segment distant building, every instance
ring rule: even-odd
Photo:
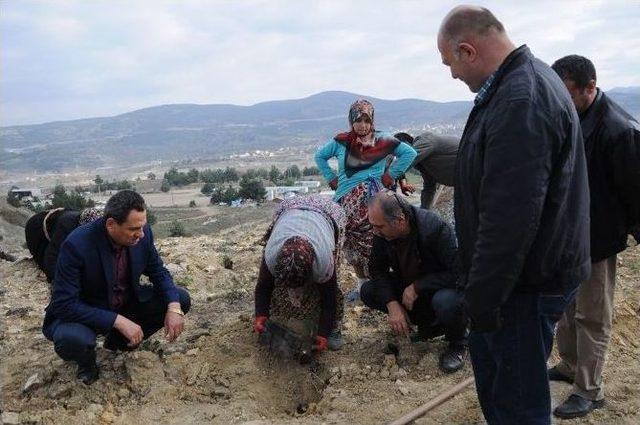
[[[299,185],[301,186],[271,186],[265,187],[266,193],[267,191],[265,198],[270,201],[276,198],[285,199],[293,195],[284,196],[289,193],[294,194],[307,193],[309,192],[309,187]]]
[[[320,187],[321,183],[320,181],[310,180],[308,181],[295,181],[295,185],[298,186],[303,186],[315,189]]]
[[[28,189],[11,189],[11,193],[15,195],[18,199],[22,200],[22,198],[38,198],[42,197],[42,190],[38,188],[30,188]]]

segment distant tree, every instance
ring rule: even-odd
[[[167,181],[170,186],[182,186],[190,183],[190,179],[187,174],[182,172],[178,171],[176,167],[172,167],[169,171],[165,172],[164,177]]]
[[[215,185],[212,183],[206,182],[201,189],[201,193],[205,195],[210,196],[213,192],[215,189]]]
[[[189,170],[187,174],[187,179],[188,183],[194,183],[198,181],[199,179],[199,172],[197,169],[193,168]]]
[[[243,178],[240,182],[240,188],[239,193],[240,197],[247,199],[253,199],[259,201],[263,200],[266,195],[266,191],[264,186],[261,180],[255,179],[251,179]]]
[[[312,166],[310,167],[304,167],[303,171],[302,172],[303,176],[311,176],[320,175],[320,169],[316,166]]]
[[[14,189],[18,189],[18,187],[16,186],[12,186],[8,192],[7,194],[7,198],[6,199],[9,204],[15,207],[20,207],[21,205],[20,199],[16,194],[11,191]]]
[[[174,219],[171,223],[169,230],[171,238],[172,237],[181,237],[186,236],[186,231],[183,224],[179,221]]]
[[[225,182],[235,182],[239,180],[240,179],[239,174],[236,169],[231,167],[227,167],[224,171],[224,174]]]
[[[155,180],[156,178],[156,174],[152,172],[151,172],[147,174],[147,179],[150,180]]]
[[[302,175],[301,171],[297,165],[292,165],[285,170],[283,174],[285,179],[286,178],[299,179]]]
[[[102,190],[101,188],[104,183],[104,181],[100,175],[96,175],[94,182],[95,183],[97,188],[97,192],[101,192]]]
[[[290,177],[280,180],[280,185],[285,186],[294,186],[295,184],[295,179]]]
[[[147,223],[152,226],[153,224],[154,226],[157,222],[157,217],[154,211],[147,207],[146,214],[147,212]]]
[[[231,186],[229,186],[225,189],[219,188],[215,188],[211,194],[210,203],[213,204],[225,203],[229,204],[232,201],[239,198],[239,195],[237,190]]]
[[[95,202],[91,199],[86,199],[80,194],[76,192],[68,193],[63,185],[57,185],[54,189],[53,193],[52,204],[52,208],[60,208],[60,207],[73,210],[80,210],[86,208],[95,206]]]
[[[196,202],[195,200],[191,200],[189,203],[189,207],[194,208],[192,207],[196,207]]]
[[[170,185],[166,179],[163,179],[160,189],[163,192],[168,192],[170,189]]]
[[[117,182],[114,182],[113,187],[115,190],[119,190],[132,189],[133,186],[131,182],[125,179]]]
[[[274,164],[270,169],[269,174],[269,180],[275,184],[281,179],[282,175],[279,170]]]

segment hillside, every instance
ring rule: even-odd
[[[220,105],[165,105],[143,109],[112,117],[96,118],[32,125],[0,128],[0,137],[3,149],[0,158],[0,167],[8,171],[61,171],[78,166],[85,168],[159,160],[178,160],[200,158],[258,149],[273,149],[286,146],[317,144],[345,128],[349,104],[361,95],[343,92],[324,92],[302,99],[265,102],[250,106]],[[375,105],[377,125],[382,129],[422,128],[426,124],[462,123],[470,108],[470,102],[439,103],[414,99],[397,100],[393,101],[371,98]]]
[[[75,368],[59,359],[40,331],[44,307],[49,300],[45,277],[28,257],[13,263],[0,260],[0,354],[3,360],[0,367],[1,406],[3,423],[56,424],[170,424],[193,425],[207,423],[257,425],[282,424],[380,424],[399,417],[471,375],[469,363],[459,372],[447,375],[437,369],[437,359],[446,342],[441,339],[404,347],[400,357],[385,356],[383,350],[389,337],[385,316],[360,306],[346,308],[343,328],[346,345],[342,351],[322,353],[315,369],[275,360],[259,349],[251,329],[253,293],[262,247],[257,243],[266,228],[271,209],[268,205],[253,210],[253,217],[209,235],[184,238],[159,238],[156,242],[160,253],[179,284],[189,288],[194,305],[187,317],[185,332],[175,344],[166,344],[159,332],[134,353],[115,353],[100,349],[101,379],[89,388],[74,379]],[[639,317],[640,247],[634,246],[620,256],[616,292],[614,329],[605,372],[607,405],[586,418],[574,420],[571,424],[613,423],[620,424],[637,424],[640,417],[640,361],[637,337],[640,331]],[[482,418],[473,387],[468,388],[415,424],[481,424]],[[552,383],[554,405],[567,396],[572,387],[562,383]],[[340,283],[346,290],[356,282],[352,271],[346,266],[341,269]],[[222,264],[225,255],[233,259],[233,270],[225,269]]]

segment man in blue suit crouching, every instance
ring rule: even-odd
[[[184,329],[184,314],[190,309],[190,296],[186,290],[175,285],[170,274],[164,266],[154,245],[151,229],[147,223],[145,202],[141,195],[131,190],[123,190],[112,196],[105,206],[103,218],[76,229],[68,236],[61,248],[57,263],[51,300],[47,308],[43,326],[44,336],[53,341],[55,351],[61,358],[78,364],[77,378],[88,385],[96,381],[99,375],[96,359],[96,335],[101,334],[107,335],[103,347],[112,350],[131,350],[164,326],[167,341],[174,341]],[[147,275],[152,285],[140,285],[141,274]]]

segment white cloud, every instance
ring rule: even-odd
[[[271,99],[298,98],[324,90],[345,90],[391,99],[414,97],[444,101],[472,98],[465,85],[451,79],[448,71],[442,64],[434,42],[441,18],[457,3],[434,1],[331,1],[301,2],[293,0],[211,1],[71,1],[42,3],[27,1],[4,3],[0,23],[0,99],[3,125],[121,113],[136,108],[165,103],[225,103],[248,104]],[[482,2],[502,20],[515,43],[527,43],[536,55],[549,62],[572,52],[591,57],[598,68],[601,86],[609,88],[619,85],[640,85],[640,29],[640,7],[621,1],[543,1],[521,3],[497,1]]]

